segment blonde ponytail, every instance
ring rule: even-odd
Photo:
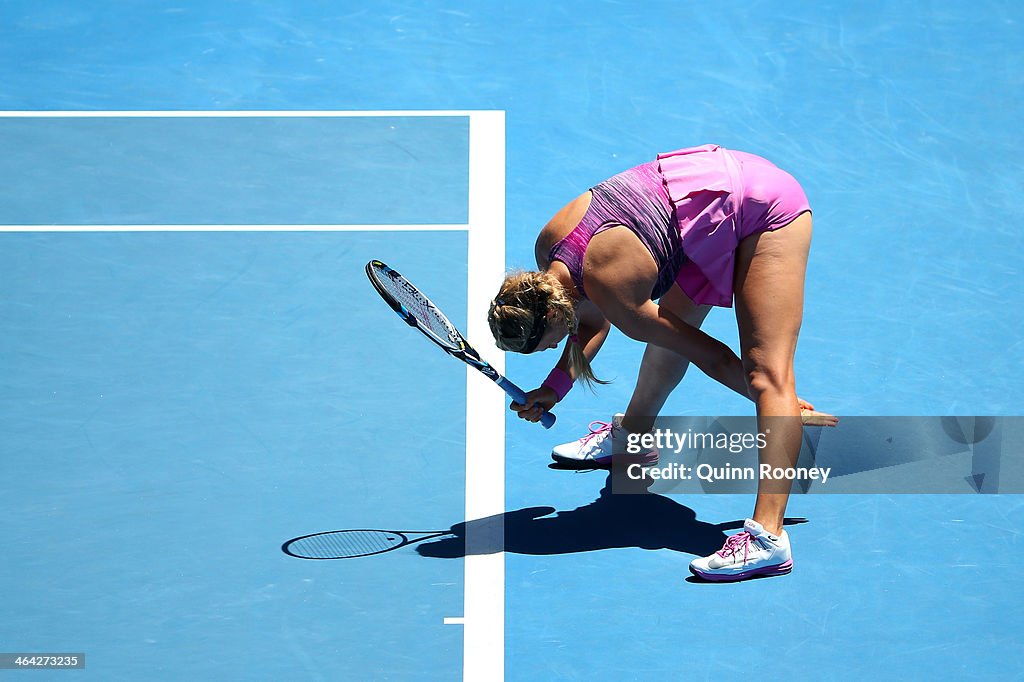
[[[596,384],[601,385],[611,384],[611,380],[601,380],[594,373],[590,364],[583,351],[583,347],[574,334],[570,337],[569,344],[569,354],[568,358],[571,372],[571,374],[576,376],[577,380],[581,380],[585,385],[593,391]]]

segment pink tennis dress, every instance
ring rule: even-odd
[[[651,294],[656,300],[675,283],[696,303],[728,307],[732,306],[735,253],[740,241],[750,235],[783,227],[811,208],[804,193],[794,177],[757,155],[725,149],[716,145],[705,145],[657,155],[657,161],[632,168],[592,188],[592,203],[576,228],[550,249],[549,260],[562,260],[583,296],[583,256],[591,238],[605,229],[622,225],[632,230],[650,251],[659,267],[658,280]]]
[[[696,303],[730,307],[732,303],[735,251],[742,239],[758,232],[769,231],[785,226],[810,208],[804,191],[792,176],[765,159],[748,153],[727,150],[716,145],[707,145],[658,155],[659,169],[664,178],[675,212],[675,219],[682,238],[682,247],[687,259],[678,272],[676,281],[687,295]]]

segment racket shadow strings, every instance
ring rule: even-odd
[[[281,548],[284,553],[295,558],[318,560],[357,558],[366,557],[386,553],[425,540],[452,535],[452,531],[397,531],[374,529],[347,529],[316,533],[294,538],[284,543]]]

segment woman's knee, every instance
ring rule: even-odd
[[[751,397],[756,401],[758,397],[765,395],[787,395],[791,393],[795,396],[795,375],[792,361],[767,361],[754,357],[744,357],[743,363],[747,384]]]

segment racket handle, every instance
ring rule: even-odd
[[[554,425],[556,418],[554,414],[550,412],[544,412],[540,418],[540,422],[546,429],[550,429]]]
[[[506,378],[502,377],[496,383],[516,402],[520,404],[526,404],[527,400],[525,392]],[[556,418],[554,414],[546,411],[540,416],[540,422],[545,429],[549,429],[556,423]]]

